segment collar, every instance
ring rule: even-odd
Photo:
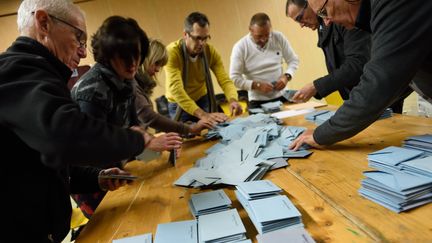
[[[116,89],[120,91],[126,88],[128,89],[133,85],[131,85],[133,80],[120,80],[118,76],[112,69],[105,66],[99,63],[95,63],[95,68],[99,69],[101,72],[110,83],[113,84]]]
[[[357,17],[355,25],[358,28],[368,32],[371,33],[371,28],[370,24],[371,16],[371,4],[370,0],[362,0],[361,3],[358,16]]]
[[[265,45],[262,47],[257,44],[256,43],[251,34],[249,33],[248,32],[248,36],[252,43],[256,46],[258,50],[262,51],[266,50],[267,46],[268,48],[269,43],[272,39],[273,35],[273,31],[271,31],[269,37],[269,38]]]
[[[16,40],[12,45],[12,46],[8,48],[7,52],[21,52],[31,54],[42,57],[50,63],[59,73],[65,82],[66,83],[70,79],[72,72],[68,67],[49,51],[50,50],[34,39],[29,37],[23,36],[19,36]]]

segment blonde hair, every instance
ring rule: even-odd
[[[144,71],[147,71],[151,65],[155,64],[161,67],[165,66],[167,64],[168,58],[168,54],[164,44],[160,41],[156,39],[150,41],[149,46],[149,52],[146,59],[144,60],[143,67]]]

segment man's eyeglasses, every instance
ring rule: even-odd
[[[301,23],[306,9],[307,9],[308,5],[308,3],[306,0],[305,5],[295,19],[296,22]]]
[[[189,37],[196,42],[200,41],[205,42],[207,42],[210,38],[211,40],[211,36],[209,35],[204,37],[200,36],[195,36],[189,33],[188,32]]]
[[[79,42],[79,48],[86,48],[87,46],[85,34],[85,32],[79,28],[71,24],[66,21],[54,16],[50,14],[48,14],[48,16],[74,29],[76,33],[76,36],[75,34],[78,44]],[[36,13],[34,11],[30,13],[32,14]]]
[[[322,7],[317,11],[317,16],[321,17],[322,18],[327,18],[328,16],[327,12],[325,8],[327,3],[328,3],[328,0],[326,0]]]

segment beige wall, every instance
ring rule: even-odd
[[[206,14],[210,21],[210,28],[211,42],[221,54],[227,73],[229,69],[229,60],[232,47],[235,42],[248,32],[248,24],[251,16],[258,12],[265,12],[271,17],[273,29],[283,32],[289,40],[300,59],[300,66],[293,79],[290,83],[290,88],[298,89],[303,85],[326,73],[322,51],[316,47],[317,37],[316,33],[306,28],[301,29],[298,24],[285,16],[285,0],[91,0],[87,1],[75,1],[87,14],[87,28],[89,35],[95,32],[104,19],[111,15],[120,15],[135,18],[150,37],[160,39],[166,44],[181,37],[183,28],[183,20],[191,11],[200,11]],[[16,15],[4,16],[16,12],[20,0],[0,0],[0,25],[0,37],[0,51],[4,51],[17,36],[16,23]],[[154,97],[163,94],[164,78],[163,71],[158,78],[160,86],[155,91]],[[94,64],[91,52],[88,56],[81,64]],[[215,91],[220,92],[218,85]]]

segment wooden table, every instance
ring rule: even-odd
[[[391,145],[400,146],[402,141],[408,136],[424,134],[430,132],[432,127],[432,119],[395,115],[394,117],[378,121],[357,136],[322,150],[316,150],[308,159],[289,159],[290,166],[267,173],[264,179],[269,179],[282,188],[284,192],[301,212],[303,221],[307,230],[317,242],[432,242],[432,204],[398,214],[360,196],[358,190],[363,177],[362,172],[370,169],[367,165],[367,154]],[[175,167],[168,163],[166,154],[159,159],[146,163],[135,161],[128,164],[126,168],[143,179],[134,184],[109,193],[102,202],[76,242],[110,242],[115,239],[151,232],[154,236],[158,224],[184,220],[193,219],[188,207],[188,201],[192,193],[200,192],[199,190],[173,186],[173,182],[189,168],[191,167],[196,159],[205,156],[204,151],[216,142],[206,142],[197,139],[185,142],[181,156]],[[247,229],[248,238],[255,240],[256,231],[246,213],[237,200],[233,192],[234,187],[226,187],[225,191],[233,202],[233,206],[237,208]],[[305,120],[303,116],[284,119],[285,124],[312,128],[316,126]]]

